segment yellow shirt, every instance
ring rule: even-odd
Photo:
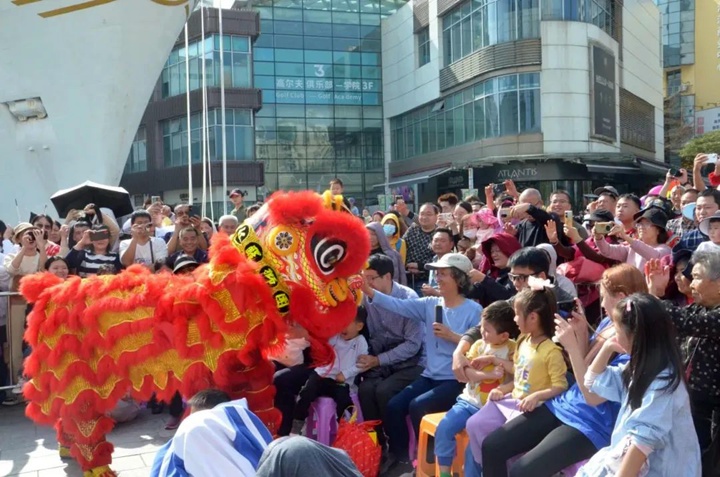
[[[566,376],[567,367],[560,348],[549,338],[536,345],[531,343],[529,335],[522,335],[518,341],[518,348],[514,358],[514,388],[511,396],[516,399],[521,399],[535,392],[542,391],[554,387],[567,389],[568,385]]]
[[[513,359],[517,346],[515,340],[509,340],[499,345],[486,344],[482,339],[476,341],[467,352],[466,357],[471,360],[480,356],[494,356],[500,359],[505,360]],[[489,392],[503,383],[505,378],[490,380],[485,380],[478,383],[468,382],[463,392],[460,397],[474,405],[480,407],[486,403]],[[491,364],[482,369],[483,372],[491,372],[496,367]]]

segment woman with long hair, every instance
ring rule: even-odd
[[[616,334],[609,315],[601,321],[594,334],[590,337],[588,322],[579,307],[567,320],[556,316],[555,323],[555,337],[569,356],[576,381],[567,391],[534,410],[510,421],[487,437],[483,444],[483,470],[485,477],[513,476],[532,477],[549,477],[578,462],[588,459],[600,449],[608,445],[619,409],[619,404],[610,402],[594,407],[587,405],[583,394],[587,392],[583,380],[587,367],[597,355],[604,343]],[[647,288],[643,274],[629,264],[621,264],[604,271],[600,283],[602,307],[609,312],[623,299],[634,293],[646,292]],[[619,354],[611,358],[610,364],[616,365],[628,361],[627,354]],[[525,454],[508,466],[507,461],[521,454]]]
[[[701,476],[700,451],[690,410],[690,400],[684,378],[684,367],[676,340],[674,325],[663,305],[658,299],[648,294],[636,294],[621,300],[610,314],[617,335],[604,344],[585,375],[584,382],[590,393],[584,394],[589,405],[598,405],[608,401],[622,404],[619,416],[614,428],[610,445],[602,449],[576,474],[581,477],[600,476],[697,477]],[[629,353],[629,363],[609,367],[608,360],[617,353]]]

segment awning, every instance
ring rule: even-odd
[[[428,170],[426,171],[393,178],[387,183],[387,187],[396,187],[404,185],[418,184],[427,182],[431,178],[438,176],[452,169],[449,167],[444,167]],[[377,184],[372,187],[375,188],[384,188],[386,184]]]
[[[664,178],[665,175],[670,167],[670,165],[668,164],[656,161],[638,158],[636,161],[639,166],[640,170],[646,173],[660,176]]]
[[[640,168],[634,165],[620,165],[608,163],[609,164],[586,164],[588,172],[595,173],[605,173],[626,174],[630,174],[639,172]]]

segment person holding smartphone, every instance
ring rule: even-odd
[[[18,289],[19,279],[23,276],[35,273],[44,269],[44,266],[47,259],[46,246],[46,241],[43,231],[29,223],[20,223],[14,230],[14,234],[13,238],[14,242],[20,246],[20,250],[16,253],[7,254],[4,259],[4,266],[8,273],[12,278],[12,284],[11,288],[14,292]]]
[[[99,274],[97,273],[103,265],[109,265],[113,267],[116,274],[122,269],[122,265],[120,261],[119,254],[110,251],[110,229],[105,225],[95,225],[90,229],[85,230],[81,239],[70,251],[66,257],[69,268],[76,271],[77,275],[83,278]]]
[[[197,247],[203,251],[207,250],[208,246],[207,238],[201,231],[201,217],[193,210],[193,206],[188,204],[178,204],[174,210],[176,218],[173,231],[165,234],[164,239],[167,244],[168,255],[172,255],[181,249],[180,238],[180,232],[189,227],[194,228],[198,233],[198,240]]]
[[[163,239],[151,236],[152,224],[152,216],[146,210],[138,210],[133,213],[130,220],[131,226],[131,239],[121,241],[120,246],[120,261],[125,268],[135,263],[139,263],[149,267],[153,267],[155,263],[166,260],[168,253],[167,245]]]

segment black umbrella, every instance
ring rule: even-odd
[[[61,217],[65,217],[71,209],[80,210],[84,209],[86,205],[91,203],[99,207],[104,207],[112,210],[117,217],[130,214],[134,211],[129,194],[126,189],[119,187],[114,187],[101,184],[90,181],[86,182],[71,188],[58,191],[50,198]]]

